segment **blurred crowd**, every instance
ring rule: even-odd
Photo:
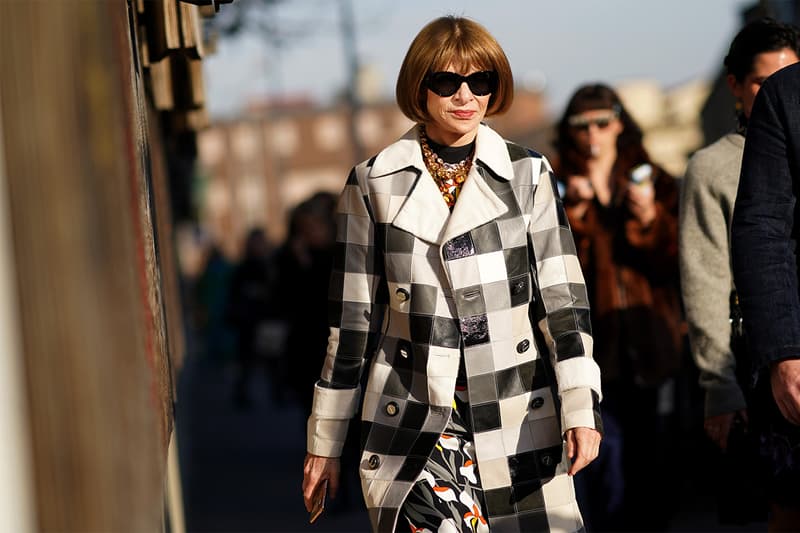
[[[323,361],[327,339],[327,288],[331,267],[335,237],[334,213],[336,198],[332,193],[319,192],[294,207],[289,214],[287,237],[284,242],[276,244],[269,241],[263,228],[252,228],[246,233],[239,262],[230,260],[217,247],[211,247],[205,267],[194,286],[194,325],[198,333],[202,354],[235,365],[236,374],[230,399],[238,409],[249,409],[252,405],[252,383],[256,374],[261,373],[273,401],[280,403],[297,401],[306,413],[310,411],[312,390]]]

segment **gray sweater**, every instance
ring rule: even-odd
[[[695,154],[689,162],[681,193],[679,237],[679,250],[682,292],[689,329],[689,336],[693,358],[700,369],[700,384],[705,391],[705,417],[733,412],[746,407],[744,396],[735,379],[735,360],[730,348],[730,293],[733,286],[730,252],[730,228],[739,179],[745,138],[741,134],[730,133]]]

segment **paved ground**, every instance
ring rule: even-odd
[[[178,434],[183,476],[187,529],[192,532],[351,532],[368,530],[368,519],[358,504],[353,511],[339,511],[335,501],[315,525],[309,525],[301,494],[302,464],[305,452],[305,422],[299,408],[292,403],[279,403],[272,401],[270,391],[262,375],[256,375],[251,383],[252,405],[249,410],[236,409],[232,401],[233,368],[213,361],[206,357],[194,356],[187,360],[179,381]],[[360,495],[353,490],[354,498]]]
[[[314,526],[309,526],[301,495],[302,462],[304,454],[304,420],[299,408],[290,402],[276,402],[262,374],[255,376],[251,388],[253,403],[249,411],[236,410],[232,401],[233,367],[200,354],[188,356],[179,379],[177,424],[183,476],[187,529],[191,532],[368,532],[368,521],[362,509],[357,485],[353,487],[354,510],[339,510],[335,503]],[[765,531],[764,524],[744,528],[722,528],[717,525],[707,487],[697,479],[687,479],[684,490],[675,502],[677,508],[667,531]]]

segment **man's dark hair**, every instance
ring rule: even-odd
[[[796,26],[779,22],[771,18],[761,18],[746,25],[740,30],[731,43],[730,49],[724,61],[727,73],[733,75],[740,83],[752,71],[754,59],[758,54],[776,51],[786,48],[793,50],[800,57],[800,31]]]

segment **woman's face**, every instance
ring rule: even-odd
[[[757,54],[754,58],[751,72],[740,82],[732,75],[728,75],[728,84],[735,98],[742,102],[742,110],[747,118],[749,118],[756,96],[763,82],[771,75],[777,71],[798,61],[798,57],[794,51],[788,48]]]
[[[427,96],[427,111],[430,119],[425,123],[427,136],[438,144],[449,146],[460,146],[470,143],[475,138],[478,128],[486,113],[491,94],[480,96],[473,94],[467,83],[463,82],[452,96],[440,96],[431,90],[426,88]],[[468,70],[459,70],[451,64],[444,70],[467,76],[481,70],[472,67]]]
[[[596,158],[615,152],[617,139],[624,129],[622,123],[619,119],[617,112],[611,109],[598,109],[586,111],[573,115],[568,118],[571,133],[579,150],[588,158]]]

